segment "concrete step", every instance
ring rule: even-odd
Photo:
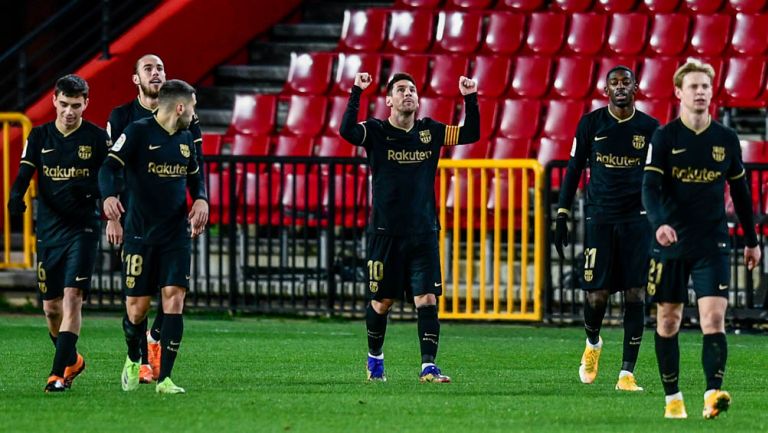
[[[285,24],[278,24],[272,28],[271,33],[278,40],[294,40],[294,39],[335,42],[339,40],[342,30],[342,22],[336,23],[307,23]]]

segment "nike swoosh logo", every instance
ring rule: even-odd
[[[56,150],[57,149],[42,149],[41,153],[42,152],[44,154],[52,152]]]
[[[396,138],[388,137],[387,135],[386,140],[389,141],[393,141],[397,140]]]
[[[76,276],[75,281],[83,281],[88,279],[88,277],[77,277]]]
[[[728,285],[726,284],[719,284],[718,286],[719,290],[724,290],[728,289]]]
[[[682,148],[684,149],[677,149],[673,148],[672,150],[672,154],[674,155],[682,153],[686,151],[688,149]]]
[[[160,148],[161,147],[160,145],[152,146],[154,145],[149,145],[149,150],[155,150]]]
[[[594,139],[594,141],[600,141],[608,138],[608,136],[604,136],[600,137],[596,136]]]
[[[434,287],[438,287],[442,286],[442,283],[434,283]]]
[[[190,275],[185,275],[185,278],[188,280],[190,280]]]

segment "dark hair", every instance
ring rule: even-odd
[[[159,60],[161,65],[162,65],[162,61],[159,56],[149,53],[143,55],[137,59],[134,65],[134,73],[137,74],[139,73],[139,67],[141,60],[147,57],[154,57],[158,59],[156,60]]]
[[[160,104],[172,103],[181,98],[187,99],[191,99],[196,92],[195,88],[183,80],[173,79],[165,82],[161,87],[159,91],[158,98]]]
[[[387,95],[391,95],[393,88],[395,83],[402,80],[408,80],[416,86],[416,83],[414,79],[409,73],[399,72],[394,74],[387,84]]]
[[[636,79],[634,71],[628,67],[623,65],[619,65],[612,68],[607,72],[606,77],[606,82],[608,82],[610,78],[609,78],[612,73],[618,71],[625,71],[629,73],[632,79],[632,80],[636,82]]]
[[[78,75],[70,74],[62,77],[57,80],[55,86],[55,95],[63,94],[68,97],[77,97],[81,96],[85,99],[88,99],[89,87],[86,81]]]

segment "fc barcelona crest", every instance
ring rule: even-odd
[[[593,279],[593,270],[589,269],[591,270],[585,270],[584,273],[584,280],[587,282],[591,282]]]
[[[126,279],[126,287],[130,289],[134,288],[135,286],[135,278],[132,276],[127,276]]]
[[[190,157],[190,149],[188,145],[186,144],[180,144],[179,147],[180,147],[180,151],[183,157],[188,158]]]
[[[429,144],[432,140],[431,133],[429,130],[422,130],[420,131],[419,132],[419,137],[421,142],[425,144]]]
[[[78,147],[78,155],[80,159],[86,160],[91,158],[92,154],[92,146],[82,145]]]
[[[634,148],[639,150],[644,148],[645,146],[645,137],[641,135],[634,135],[633,138],[632,144]]]
[[[379,288],[378,286],[378,282],[374,281],[370,281],[369,284],[369,289],[371,293],[377,293]]]
[[[714,160],[718,162],[722,162],[725,158],[725,148],[721,146],[713,146],[712,149],[712,156]]]

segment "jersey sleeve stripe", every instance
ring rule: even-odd
[[[446,125],[446,131],[444,143],[447,146],[453,146],[458,144],[458,126],[452,125]]]
[[[197,174],[199,172],[199,168],[198,166],[195,170],[189,173],[191,175]]]
[[[31,162],[26,160],[22,160],[21,163],[22,164],[27,164],[33,167],[34,168],[36,168],[36,166],[35,164]]]
[[[647,166],[643,169],[646,171],[654,171],[659,173],[663,175],[664,173],[664,171],[656,167],[651,166]]]
[[[364,131],[363,138],[360,144],[363,144],[365,141],[367,137],[367,129],[365,125],[365,121],[357,123],[361,126],[362,126]]]
[[[745,171],[746,170],[742,169],[742,172],[735,176],[731,177],[728,178],[731,180],[735,180],[745,176]]]
[[[125,166],[125,162],[119,157],[116,155],[112,153],[109,153],[108,156],[113,158],[120,162],[123,166]]]
[[[199,139],[195,139],[193,142],[195,143],[204,141],[203,140],[202,138],[197,138]]]

